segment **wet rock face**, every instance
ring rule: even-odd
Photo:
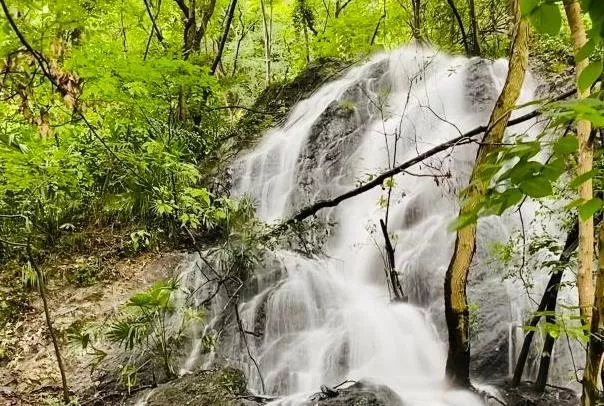
[[[292,210],[310,201],[331,197],[334,193],[333,188],[321,188],[317,185],[331,185],[330,181],[346,174],[348,161],[357,148],[367,125],[379,114],[380,92],[386,90],[388,86],[387,63],[381,62],[374,66],[367,77],[354,84],[344,92],[338,101],[332,103],[321,115],[313,125],[305,146],[298,159],[297,168],[297,192],[292,194],[289,204]]]
[[[319,59],[309,66],[290,82],[272,84],[264,90],[255,102],[250,111],[246,112],[238,124],[237,137],[238,141],[237,148],[242,149],[252,146],[259,137],[265,130],[282,122],[291,108],[298,102],[308,97],[323,84],[338,77],[350,66],[350,62],[334,59]],[[258,114],[257,111],[272,113],[270,114]]]
[[[475,59],[466,69],[467,78],[465,83],[466,85],[466,100],[469,100],[471,110],[478,112],[491,110],[494,103],[498,96],[498,92],[493,82],[491,70],[492,68],[492,63],[482,59]]]
[[[152,392],[147,401],[146,406],[173,406],[196,405],[229,406],[242,406],[254,404],[249,402],[243,398],[247,393],[246,387],[247,383],[245,376],[241,371],[231,368],[214,371],[203,371],[193,375],[185,376],[176,381],[161,385]]]
[[[307,406],[313,405],[324,406],[404,406],[404,403],[396,393],[386,386],[378,386],[363,382],[359,382],[347,388],[339,390],[337,396],[320,399],[317,395],[314,400],[310,401]]]

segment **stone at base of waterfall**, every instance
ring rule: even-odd
[[[257,403],[248,401],[244,397],[248,395],[246,378],[242,371],[232,368],[225,368],[220,370],[202,371],[195,374],[183,376],[177,380],[163,384],[154,389],[148,398],[146,404],[148,406],[183,406],[187,405],[230,406],[246,406],[257,405]]]
[[[337,396],[319,400],[314,402],[309,402],[308,405],[329,406],[404,406],[402,399],[391,389],[386,386],[373,384],[361,381],[344,389],[340,389]]]
[[[579,396],[571,389],[552,387],[547,387],[544,393],[535,392],[531,384],[523,383],[517,388],[510,388],[508,381],[499,388],[507,406],[574,406],[579,405]],[[489,399],[487,403],[488,406],[501,406],[500,400]]]

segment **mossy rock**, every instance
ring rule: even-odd
[[[229,406],[242,406],[248,404],[241,397],[247,394],[246,388],[247,384],[245,375],[239,370],[232,368],[225,368],[220,370],[206,371],[202,371],[197,374],[185,376],[175,381],[161,385],[153,391],[147,401],[147,406],[173,406],[196,405]]]
[[[405,405],[401,398],[389,387],[382,385],[375,385],[362,381],[344,389],[339,389],[336,396],[326,397],[319,396],[308,402],[308,406],[399,406]]]
[[[237,144],[240,149],[251,147],[264,131],[283,122],[291,108],[300,101],[309,97],[320,87],[324,84],[339,77],[352,63],[335,59],[324,58],[315,61],[305,69],[292,81],[274,83],[267,87],[259,96],[250,110],[239,120],[236,131]]]

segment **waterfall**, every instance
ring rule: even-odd
[[[377,188],[319,213],[319,219],[332,224],[319,254],[305,255],[296,250],[277,250],[273,261],[257,269],[255,292],[242,299],[239,309],[243,325],[262,334],[249,339],[248,345],[261,371],[262,380],[238,338],[221,340],[225,358],[245,369],[252,389],[260,391],[263,383],[268,394],[290,397],[292,404],[318,390],[321,385],[335,385],[347,379],[362,379],[386,385],[396,391],[407,405],[480,405],[482,401],[470,393],[449,390],[445,381],[446,341],[443,293],[444,274],[452,253],[454,234],[446,229],[458,211],[458,194],[467,183],[478,146],[466,144],[444,152],[396,177],[391,193],[387,225],[395,246],[396,266],[408,303],[391,303],[386,281],[383,256],[384,243],[378,221],[385,218],[388,190]],[[257,216],[269,223],[277,222],[318,199],[336,196],[386,169],[486,122],[507,75],[507,62],[453,57],[413,44],[400,50],[377,55],[361,66],[350,69],[344,76],[323,86],[309,98],[298,103],[281,126],[267,132],[257,147],[235,162],[233,195],[250,194],[257,203]],[[507,376],[522,334],[515,331],[532,307],[525,293],[516,283],[502,280],[502,266],[493,260],[492,243],[506,240],[519,225],[517,213],[479,221],[478,246],[468,290],[472,303],[477,303],[477,323],[472,328],[473,367],[483,376],[485,371]],[[519,104],[535,99],[536,83],[529,74],[525,82]],[[527,202],[522,210],[526,224],[534,217],[534,203]],[[537,131],[532,123],[514,127],[513,133]],[[199,342],[187,361],[187,369],[197,362]],[[201,277],[188,282],[197,287],[205,281]],[[513,114],[527,113],[524,108]]]

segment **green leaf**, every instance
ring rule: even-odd
[[[521,0],[520,3],[521,15],[524,17],[530,15],[538,5],[538,1],[536,0]]]
[[[582,221],[586,220],[593,216],[602,206],[603,203],[601,199],[597,198],[593,198],[582,205],[579,209],[579,216]]]
[[[560,30],[562,22],[559,6],[556,4],[543,4],[533,9],[529,16],[530,20],[536,29],[539,32],[551,35],[557,35]]]
[[[544,176],[551,182],[557,181],[559,177],[563,174],[566,168],[563,158],[557,158],[543,166],[543,169],[541,173]]]
[[[580,62],[590,57],[593,52],[594,52],[599,41],[599,38],[590,38],[577,52],[575,56],[575,60],[576,62]]]
[[[586,181],[593,178],[596,173],[596,170],[592,169],[592,170],[580,175],[575,177],[569,184],[569,187],[573,188],[577,188],[578,187]]]
[[[575,152],[578,148],[578,141],[576,136],[566,136],[558,139],[554,145],[553,150],[556,155],[562,156],[571,154]]]
[[[591,87],[600,76],[603,70],[602,60],[596,60],[588,65],[581,73],[578,79],[578,85],[579,91],[583,92]]]
[[[521,191],[531,197],[536,198],[540,198],[548,196],[553,194],[553,190],[549,181],[543,177],[532,177],[524,180],[519,186]]]
[[[450,223],[449,227],[448,227],[450,231],[456,231],[462,229],[471,224],[476,222],[477,221],[477,217],[474,213],[469,215],[461,215],[457,217],[454,221]]]
[[[579,198],[570,202],[564,206],[565,211],[566,210],[570,210],[579,207],[583,204],[584,200]]]

